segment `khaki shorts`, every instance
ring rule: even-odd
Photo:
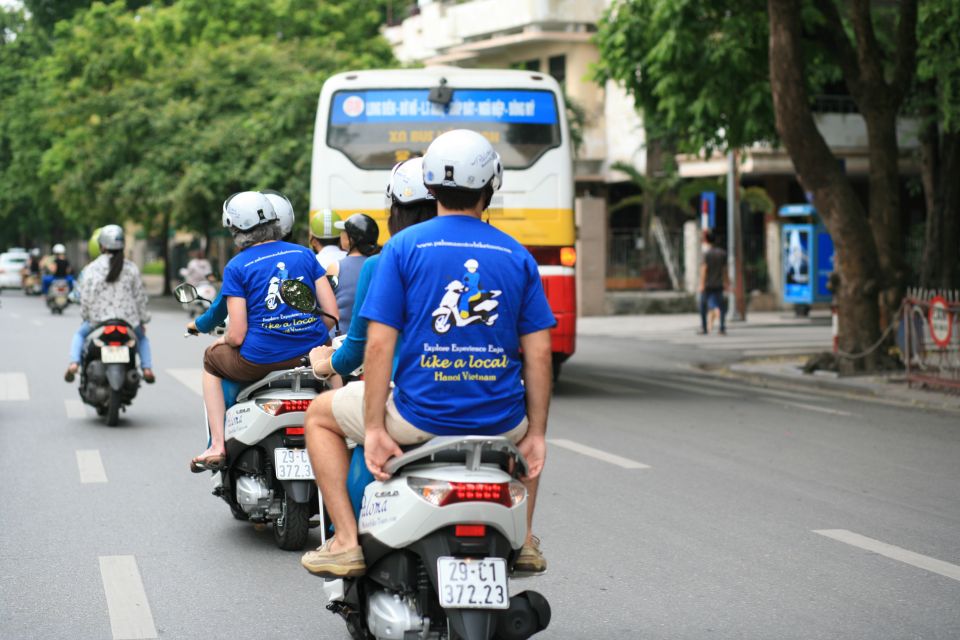
[[[365,427],[363,411],[364,381],[355,381],[336,391],[332,403],[333,416],[346,436],[359,444],[363,444],[365,437]],[[385,425],[388,433],[398,445],[412,445],[425,442],[436,436],[413,425],[402,417],[395,406],[391,390],[387,400]],[[529,425],[525,416],[516,427],[500,435],[515,443],[519,442],[525,435]],[[464,435],[470,435],[466,431]]]
[[[224,379],[240,382],[254,382],[260,380],[273,371],[295,368],[301,365],[301,356],[280,362],[260,364],[251,362],[242,357],[238,348],[222,343],[217,343],[207,348],[204,355],[204,368],[207,372]]]

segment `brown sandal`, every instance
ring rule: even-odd
[[[196,457],[191,460],[190,465],[190,471],[193,473],[200,473],[204,471],[212,471],[214,472],[222,470],[225,460],[225,455],[219,455],[217,456],[209,456],[205,458]]]

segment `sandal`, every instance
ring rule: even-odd
[[[198,457],[193,458],[190,463],[190,471],[193,473],[200,473],[204,471],[212,471],[214,472],[222,470],[225,460],[225,455],[216,455],[204,458]]]
[[[146,383],[151,384],[155,383],[156,378],[152,370],[153,369],[143,369],[143,379]]]

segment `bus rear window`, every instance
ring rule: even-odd
[[[559,146],[562,140],[556,100],[551,92],[542,90],[454,89],[452,101],[445,108],[428,100],[429,89],[388,90],[340,91],[333,95],[326,144],[345,153],[355,165],[364,169],[390,169],[398,162],[423,154],[432,140],[445,131],[461,128],[474,130],[487,137],[500,154],[505,168],[520,169],[530,167],[545,151]]]

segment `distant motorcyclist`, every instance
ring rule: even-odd
[[[191,253],[191,258],[187,264],[182,274],[187,282],[197,287],[202,282],[214,279],[213,269],[211,263],[205,257],[203,250],[197,249]]]
[[[70,361],[64,377],[67,382],[72,382],[79,368],[84,341],[94,326],[110,319],[121,319],[133,327],[137,336],[139,357],[144,381],[151,384],[155,381],[150,343],[146,335],[145,326],[150,320],[150,314],[147,308],[148,300],[137,266],[133,262],[124,259],[125,234],[120,226],[111,224],[101,228],[97,238],[100,255],[83,270],[80,291],[82,322],[71,342]]]
[[[42,280],[42,293],[46,295],[50,286],[54,279],[66,279],[72,291],[74,283],[73,269],[68,258],[66,256],[66,250],[63,244],[58,243],[53,246],[51,255],[44,264],[44,274]]]
[[[327,208],[314,215],[310,221],[311,235],[309,241],[311,247],[316,254],[316,259],[324,270],[328,271],[334,263],[346,256],[346,252],[340,246],[340,232],[334,225],[341,220],[339,215]]]

